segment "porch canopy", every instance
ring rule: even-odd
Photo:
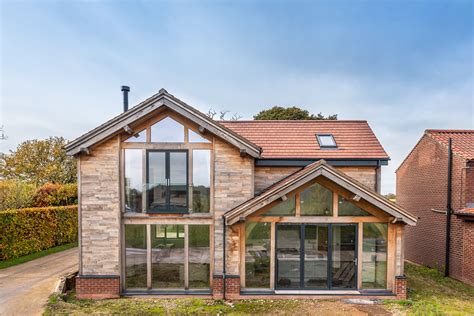
[[[406,210],[347,175],[331,166],[324,160],[319,160],[292,174],[269,187],[258,195],[251,199],[226,212],[224,216],[227,225],[231,225],[241,221],[245,221],[247,217],[273,202],[279,199],[284,199],[286,195],[315,179],[319,177],[323,177],[354,194],[354,199],[362,199],[384,212],[389,216],[393,218],[393,222],[401,222],[415,227],[417,221],[416,217]]]

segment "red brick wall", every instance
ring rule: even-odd
[[[446,211],[447,185],[448,151],[446,146],[441,145],[425,135],[397,171],[397,203],[404,207],[419,218],[416,227],[406,226],[405,251],[406,259],[444,271],[445,259],[445,245],[446,215],[433,212],[432,209]],[[454,278],[463,279],[463,222],[457,217],[452,215],[450,274]],[[453,211],[465,206],[465,195],[462,191],[465,184],[465,160],[453,154],[452,195],[452,201]]]
[[[464,238],[463,257],[462,274],[463,278],[461,280],[473,286],[474,286],[474,222],[464,222],[463,233]]]
[[[223,299],[223,280],[222,275],[214,275],[213,278],[213,282],[212,286],[213,292],[213,298],[216,299]]]
[[[120,278],[117,276],[78,276],[76,279],[76,297],[79,299],[97,299],[116,298],[120,298]]]
[[[395,290],[396,298],[399,300],[403,300],[407,299],[407,280],[405,276],[396,276],[395,281]]]
[[[240,295],[240,276],[228,275],[225,279],[225,299],[237,299]],[[213,278],[213,287],[212,285],[213,293],[213,299],[220,299],[224,298],[223,283],[223,279],[221,275],[215,275]]]

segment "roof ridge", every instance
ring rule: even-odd
[[[428,133],[434,133],[453,134],[459,134],[457,133],[466,134],[474,134],[474,130],[460,129],[459,130],[455,129],[426,129],[425,132]]]
[[[353,122],[358,122],[362,123],[365,122],[369,122],[366,120],[341,120],[337,119],[339,120],[217,120],[217,122],[224,123],[250,123],[250,122],[254,123],[261,122],[270,122],[275,123],[280,122],[280,123],[284,122],[288,123],[289,122],[305,122],[303,123],[312,122],[325,122],[332,123]]]

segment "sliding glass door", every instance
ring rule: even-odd
[[[357,277],[356,245],[357,225],[353,224],[277,224],[276,249],[276,289],[305,289],[309,290],[324,289],[355,289]]]

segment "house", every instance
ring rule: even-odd
[[[416,230],[409,226],[406,231],[406,258],[411,261],[437,269],[452,277],[474,286],[474,130],[426,130],[422,137],[397,170],[397,203],[419,218]],[[449,146],[450,138],[452,151],[450,156]]]
[[[386,165],[390,159],[365,121],[215,121],[162,89],[156,94],[129,110],[125,99],[125,112],[69,143],[66,148],[68,154],[77,156],[79,191],[79,274],[76,281],[76,293],[79,298],[109,298],[121,295],[196,295],[228,299],[270,297],[279,298],[317,296],[404,298],[406,291],[406,281],[403,275],[403,242],[405,225],[416,225],[416,217],[379,194],[381,166]]]

